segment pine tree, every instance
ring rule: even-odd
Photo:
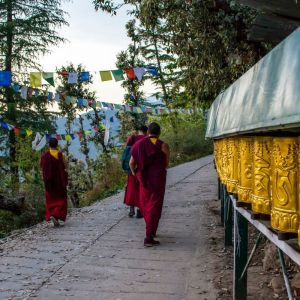
[[[56,45],[65,40],[57,34],[57,28],[67,24],[65,17],[65,13],[61,8],[62,0],[2,0],[0,3],[0,18],[1,22],[0,27],[0,70],[13,71],[13,81],[23,84],[27,84],[28,77],[24,74],[31,68],[39,69],[38,59],[40,55],[47,53],[50,46]],[[48,129],[52,125],[51,117],[47,111],[48,106],[47,97],[43,95],[36,97],[28,97],[28,100],[21,99],[19,93],[15,93],[11,87],[0,88],[0,111],[1,115],[6,122],[18,127],[26,126],[29,129],[42,131]],[[18,182],[18,169],[15,163],[16,159],[16,138],[14,132],[10,130],[8,146],[9,145],[10,168],[15,182]]]

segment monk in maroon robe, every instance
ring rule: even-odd
[[[50,149],[42,155],[40,163],[41,168],[45,187],[46,207],[45,217],[47,222],[52,221],[54,226],[63,225],[63,222],[65,222],[67,214],[67,192],[68,176],[65,165],[62,153],[57,150],[58,143],[57,139],[51,138],[49,142]]]
[[[136,143],[133,147],[131,153],[130,167],[133,175],[137,176],[140,183],[140,206],[146,225],[146,236],[144,240],[144,246],[149,247],[160,244],[158,240],[154,240],[158,226],[162,211],[166,181],[166,171],[169,161],[169,146],[159,139],[160,131],[160,126],[156,123],[150,123],[148,130],[148,136]]]
[[[130,207],[129,217],[133,217],[135,214],[135,207],[137,208],[136,217],[137,218],[142,218],[142,215],[140,211],[139,196],[139,192],[140,188],[139,186],[139,182],[136,176],[135,176],[130,173],[128,176],[127,181],[127,185],[125,190],[124,203]],[[134,144],[146,136],[148,128],[147,126],[142,126],[137,129],[137,134],[132,136],[128,137],[126,144],[126,146],[134,147],[133,146]]]

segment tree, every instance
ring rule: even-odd
[[[84,67],[82,65],[74,66],[72,63],[67,66],[62,66],[57,70],[60,79],[60,83],[57,88],[57,91],[62,95],[64,99],[59,102],[60,114],[64,117],[66,117],[66,129],[68,134],[72,134],[72,126],[75,120],[78,116],[80,130],[79,131],[80,136],[81,152],[84,154],[87,165],[88,183],[88,189],[93,189],[92,163],[89,155],[88,138],[85,132],[83,124],[83,116],[79,113],[87,109],[91,106],[80,104],[82,105],[78,105],[77,100],[78,98],[83,99],[96,109],[97,108],[90,103],[95,103],[95,92],[90,90],[89,86],[92,82],[92,78],[90,74],[86,80],[83,80],[81,77],[84,71]],[[76,84],[68,84],[68,74],[72,72],[78,74],[78,79]],[[69,152],[68,149],[71,142],[67,141],[67,156],[69,156]],[[97,113],[95,109],[95,115]]]
[[[126,4],[132,8],[130,12],[138,20],[139,26],[147,35],[143,36],[154,45],[154,54],[158,57],[155,45],[167,50],[167,54],[175,59],[175,72],[180,71],[172,79],[172,100],[179,101],[179,105],[187,105],[208,107],[217,95],[260,59],[268,50],[268,46],[263,43],[252,42],[247,39],[247,31],[256,16],[256,11],[230,0],[204,0],[200,1],[174,0],[153,0],[149,1],[125,0],[121,3],[113,0],[94,0],[95,7],[114,15],[120,7]],[[167,94],[162,84],[162,90],[165,98]],[[160,84],[164,82],[165,78],[160,78]],[[184,104],[182,96],[186,97]],[[161,70],[161,76],[165,71]]]
[[[4,20],[0,25],[0,70],[12,71],[14,75],[13,80],[19,83],[26,84],[27,79],[22,72],[26,72],[29,68],[39,68],[37,61],[38,57],[48,52],[48,47],[64,41],[58,34],[56,30],[59,27],[68,24],[65,20],[65,12],[60,9],[62,0],[3,0],[0,4],[0,19]],[[20,97],[19,93],[15,93],[11,87],[0,88],[0,113],[6,122],[19,127],[24,125],[33,130],[37,128],[41,130],[49,129],[49,125],[52,123],[47,109],[47,97],[42,96],[38,97],[30,97],[25,101]],[[8,144],[9,148],[10,164],[10,168],[14,182],[18,182],[18,169],[15,163],[16,159],[16,140],[14,132],[10,131]]]
[[[139,45],[139,37],[137,33],[135,21],[131,20],[126,24],[127,34],[133,42],[129,45],[127,50],[119,53],[117,57],[117,61],[116,66],[121,69],[128,69],[136,67],[142,67],[146,65],[140,56],[141,52]],[[123,81],[122,85],[127,92],[124,97],[125,99],[125,103],[130,104],[134,106],[139,106],[143,104],[143,94],[140,89],[144,82],[144,79],[139,81],[136,77],[135,79],[127,79]],[[120,116],[122,125],[121,132],[123,132],[128,123],[129,123],[132,131],[141,125],[144,125],[147,119],[145,114],[130,113],[128,114],[124,114]]]

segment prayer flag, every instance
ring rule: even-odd
[[[96,109],[97,105],[96,101],[94,99],[92,102],[92,108],[95,109]]]
[[[32,97],[34,89],[32,88],[28,88],[28,96],[31,97]]]
[[[54,73],[50,72],[43,72],[42,75],[44,80],[48,82],[49,84],[53,86],[55,85],[54,82]]]
[[[68,84],[77,84],[78,80],[78,74],[75,72],[70,72],[68,76]]]
[[[0,86],[5,87],[10,86],[12,81],[12,75],[11,71],[0,71]]]
[[[24,129],[20,129],[19,134],[20,132],[20,135],[26,136],[26,130]]]
[[[71,98],[71,102],[72,104],[76,104],[77,102],[77,98],[73,96]]]
[[[62,140],[66,140],[65,135],[66,134],[61,134],[61,136]]]
[[[78,107],[83,107],[83,99],[82,98],[78,98],[78,102],[77,103]]]
[[[87,99],[83,99],[83,106],[86,107],[88,106],[88,100]]]
[[[124,76],[122,75],[124,74],[123,70],[119,69],[115,70],[113,70],[111,71],[114,78],[116,82],[119,81],[125,80]]]
[[[26,133],[28,137],[29,136],[33,134],[33,131],[28,129],[26,129]]]
[[[153,76],[157,76],[158,74],[158,69],[155,67],[153,67],[149,66],[151,67],[146,67],[146,69],[145,69],[147,73],[149,73],[153,75]]]
[[[71,96],[67,96],[65,100],[65,103],[69,105],[71,104],[72,98],[71,100],[72,97]]]
[[[55,93],[55,98],[54,96],[55,101],[59,102],[60,100],[60,94],[59,93]]]
[[[136,108],[137,112],[138,113],[143,113],[142,109],[139,107]]]
[[[108,71],[100,71],[100,76],[102,81],[107,81],[112,80],[112,76],[111,71],[107,70]]]
[[[5,129],[9,129],[8,124],[6,122],[2,121],[0,121],[1,128]]]
[[[66,77],[68,77],[69,73],[70,72],[64,71],[60,72],[57,73],[60,75]]]
[[[18,135],[20,133],[20,129],[15,127],[14,126],[14,130],[13,128],[15,135]]]
[[[39,91],[38,89],[34,89],[34,96],[37,97],[38,97],[40,92]]]
[[[90,80],[90,76],[89,72],[81,72],[80,75],[80,80],[83,81],[89,81]]]
[[[83,132],[87,135],[91,134],[91,130],[86,130]]]
[[[127,76],[127,78],[132,80],[135,79],[135,73],[133,68],[128,68],[130,69],[125,69],[125,72]]]
[[[21,98],[25,100],[27,99],[27,95],[28,89],[26,86],[22,86],[21,89]]]
[[[143,67],[137,67],[133,69],[135,70],[134,71],[135,75],[139,81],[141,81],[143,77],[143,76],[146,72],[146,69]]]
[[[66,133],[65,138],[67,141],[71,141],[72,140],[71,135],[67,134]]]
[[[114,121],[113,115],[111,118],[110,116],[110,122],[113,123]]]
[[[80,140],[81,139],[83,138],[83,134],[80,132],[77,133]]]
[[[16,83],[13,84],[13,89],[15,93],[18,93],[20,88],[20,85]]]
[[[62,140],[62,139],[60,134],[56,134],[56,138],[58,141]]]
[[[52,92],[48,92],[48,100],[51,101],[53,100],[53,93]]]
[[[42,85],[42,74],[39,72],[31,72],[30,75],[30,86],[34,88],[39,87],[43,86]]]

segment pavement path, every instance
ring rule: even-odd
[[[123,192],[103,200],[89,207],[74,211],[63,228],[49,228],[44,222],[4,241],[0,241],[0,299],[36,299],[59,300],[63,299],[138,300],[193,300],[216,299],[217,293],[212,284],[214,254],[210,251],[207,231],[209,219],[207,212],[207,202],[216,199],[217,183],[212,155],[169,169],[163,214],[157,234],[162,245],[151,248],[143,248],[144,228],[144,219],[127,218],[128,211],[122,203]]]

